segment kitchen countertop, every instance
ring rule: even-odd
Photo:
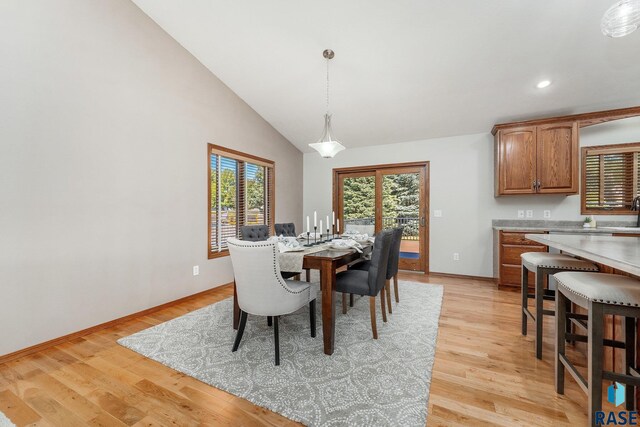
[[[612,236],[584,235],[573,235],[527,234],[524,236],[528,239],[562,251],[588,260],[612,267],[616,269],[636,276],[640,276],[640,237]]]
[[[538,231],[573,234],[640,234],[640,228],[634,228],[636,223],[620,222],[598,222],[598,227],[594,228],[584,228],[581,221],[551,221],[529,220],[493,220],[493,229],[499,231],[520,231],[525,232],[529,231],[533,232]]]

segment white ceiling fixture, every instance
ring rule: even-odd
[[[605,10],[617,0],[458,0],[349,1],[339,0],[235,0],[133,0],[147,15],[303,153],[317,153],[308,145],[320,130],[318,120],[325,113],[322,98],[326,89],[322,76],[327,66],[318,54],[329,46],[339,55],[331,61],[331,106],[336,134],[349,150],[361,147],[487,132],[498,123],[640,105],[640,37],[627,37],[615,43],[596,29]],[[553,80],[551,87],[540,91],[535,85],[542,79]]]
[[[536,87],[539,89],[542,89],[547,87],[551,85],[551,81],[549,80],[543,80],[538,83],[537,83]]]
[[[330,48],[323,51],[323,56],[326,60],[327,67],[326,72],[326,112],[324,116],[325,120],[323,133],[318,142],[309,144],[309,146],[319,152],[323,158],[331,158],[346,148],[336,139],[332,135],[330,106],[329,99],[329,61],[334,58],[335,54]]]
[[[616,3],[607,10],[601,20],[601,29],[604,35],[614,38],[623,37],[635,31],[640,24],[640,0],[621,0]]]

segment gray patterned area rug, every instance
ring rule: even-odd
[[[14,425],[10,420],[4,413],[0,412],[0,427],[15,427],[15,423]]]
[[[427,407],[443,291],[443,286],[400,281],[400,304],[393,303],[393,313],[386,324],[382,322],[378,298],[378,340],[372,340],[368,298],[356,298],[356,303],[345,316],[337,306],[335,353],[331,356],[324,355],[321,322],[319,317],[316,338],[310,338],[307,306],[293,314],[280,317],[280,367],[274,366],[273,331],[264,317],[249,316],[242,341],[237,352],[230,352],[236,334],[232,327],[232,299],[227,299],[119,340],[119,344],[181,372],[301,423],[312,426],[424,426],[427,418]]]

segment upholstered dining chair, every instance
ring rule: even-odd
[[[379,233],[376,237],[368,271],[352,269],[340,272],[336,276],[336,290],[346,295],[347,293],[370,297],[370,311],[372,332],[374,340],[378,338],[376,320],[375,297],[380,293],[383,321],[387,322],[385,306],[385,287],[387,267],[392,239],[392,230],[386,230]]]
[[[389,253],[389,260],[387,266],[385,287],[386,291],[386,297],[389,313],[392,313],[390,281],[393,279],[394,283],[394,291],[396,303],[399,303],[399,295],[398,282],[397,278],[401,244],[403,232],[403,227],[392,228],[392,238],[391,247]],[[368,271],[372,262],[368,260],[349,267],[352,269]],[[343,294],[343,312],[346,312],[346,294]]]
[[[231,238],[227,240],[234,272],[238,305],[240,309],[240,322],[232,351],[235,352],[238,348],[245,329],[248,314],[264,316],[273,320],[275,351],[275,365],[280,365],[279,348],[279,317],[294,312],[307,305],[309,306],[311,338],[316,336],[316,301],[317,291],[315,287],[308,283],[283,279],[279,267],[277,243],[272,241],[250,242]]]
[[[295,231],[295,224],[293,223],[276,223],[275,226],[275,232],[277,236],[292,237],[297,237],[297,235]]]
[[[266,225],[251,225],[249,226],[240,226],[240,233],[242,240],[249,241],[261,241],[269,239],[269,227]]]

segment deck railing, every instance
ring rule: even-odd
[[[419,229],[420,227],[419,218],[415,217],[382,217],[383,229],[393,228],[400,226],[404,227],[403,238],[405,240],[419,240]],[[345,220],[345,229],[354,229],[360,232],[365,232],[369,234],[373,234],[375,227],[375,218],[371,217],[367,218],[349,219]]]

